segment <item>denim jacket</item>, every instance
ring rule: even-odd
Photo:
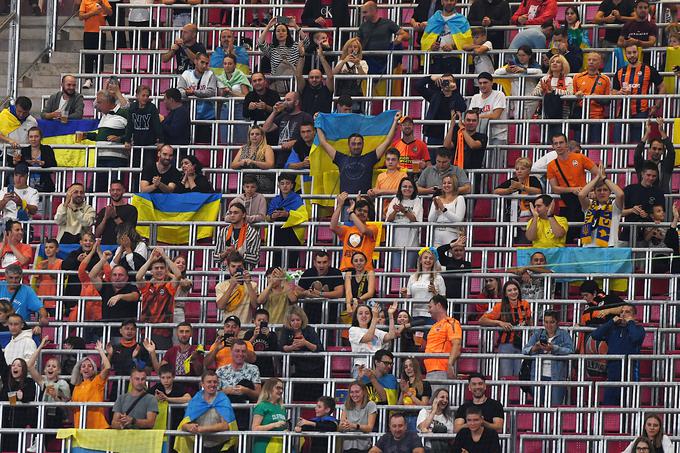
[[[572,339],[570,335],[567,331],[558,328],[555,337],[552,342],[553,350],[551,355],[566,355],[575,353]],[[551,360],[551,368],[552,380],[566,380],[568,376],[568,372],[569,368],[567,360]],[[522,349],[522,353],[526,355],[545,355],[541,352],[531,352],[532,347],[542,339],[547,340],[548,337],[546,329],[541,329],[534,332],[527,343]],[[536,366],[531,367],[531,380],[535,379]]]

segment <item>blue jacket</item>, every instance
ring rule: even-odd
[[[552,342],[553,349],[551,355],[567,355],[575,353],[572,339],[570,335],[567,331],[558,328],[555,337]],[[551,360],[551,380],[567,380],[569,368],[568,364],[569,360]],[[547,355],[542,352],[532,352],[531,348],[542,339],[547,340],[548,337],[546,329],[535,330],[528,342],[522,349],[522,353],[526,355]],[[535,380],[536,365],[531,368],[531,379]]]
[[[613,319],[610,320],[598,327],[591,335],[593,339],[606,342],[608,346],[608,354],[619,355],[639,354],[645,335],[645,329],[633,321],[629,321],[623,326],[614,323]],[[607,361],[607,371],[609,380],[621,380],[621,362],[617,360]],[[639,365],[636,361],[633,365],[633,381],[639,380]]]

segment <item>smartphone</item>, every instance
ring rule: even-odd
[[[227,345],[227,341],[231,338],[235,336],[234,335],[233,333],[226,333],[228,334],[224,334],[222,338],[222,341],[225,346]]]
[[[260,325],[260,329],[263,329],[268,327],[268,322],[266,321],[262,321]]]
[[[277,25],[283,24],[284,25],[288,25],[289,21],[289,18],[286,16],[277,16],[276,22],[277,20]]]
[[[673,71],[676,72],[680,72],[680,66],[676,65],[673,67]]]
[[[545,339],[540,339],[540,344],[545,345],[549,344],[547,343],[549,342]]]

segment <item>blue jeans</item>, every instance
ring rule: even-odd
[[[566,392],[566,388],[562,386],[552,386],[551,391],[550,406],[554,407],[563,404],[564,399]],[[540,398],[541,403],[545,400],[547,393],[547,387],[541,387]],[[541,376],[540,381],[552,381],[552,377]]]
[[[522,359],[500,359],[499,368],[499,378],[502,378],[506,376],[518,376],[520,370]],[[498,346],[498,353],[509,354],[521,354],[521,349],[516,347],[512,344],[508,343],[500,343]]]

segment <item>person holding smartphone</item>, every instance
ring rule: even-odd
[[[552,356],[574,354],[574,346],[570,334],[566,331],[559,328],[559,312],[551,310],[545,310],[543,318],[543,327],[534,331],[529,340],[522,350],[523,354],[532,356],[543,355]],[[553,360],[549,358],[544,358],[535,362],[531,368],[531,381],[535,380],[539,376],[541,381],[563,381],[568,379],[569,369],[569,362],[565,360]],[[544,401],[550,387],[550,406],[562,405],[567,388],[560,386],[542,386],[540,397]],[[540,371],[539,375],[536,370]]]

